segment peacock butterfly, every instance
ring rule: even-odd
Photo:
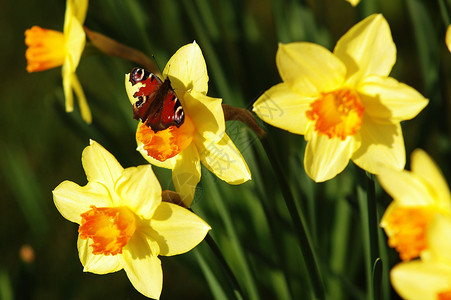
[[[184,123],[184,113],[183,108],[174,90],[171,85],[169,78],[166,78],[163,82],[159,77],[154,74],[149,72],[142,68],[134,67],[130,73],[129,80],[132,86],[138,83],[142,83],[144,85],[132,96],[138,100],[133,105],[133,116],[136,120],[140,119],[146,126],[150,127],[155,132],[166,129],[172,125],[179,127]]]

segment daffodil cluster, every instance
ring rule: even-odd
[[[411,171],[404,171],[406,157],[401,122],[416,117],[429,102],[417,90],[389,76],[396,60],[396,50],[387,21],[381,14],[374,14],[359,22],[340,38],[332,51],[311,42],[296,42],[278,45],[276,63],[282,82],[271,87],[252,104],[254,113],[266,123],[305,137],[306,146],[303,164],[308,176],[316,182],[330,180],[345,169],[350,160],[362,169],[376,175],[381,185],[394,199],[387,209],[380,224],[387,234],[389,245],[397,250],[403,262],[392,268],[391,277],[394,288],[405,299],[451,299],[451,193],[438,168],[425,152],[417,149],[412,155]],[[190,210],[201,175],[201,164],[223,181],[235,185],[251,180],[251,173],[241,153],[227,134],[222,99],[207,96],[209,78],[205,61],[199,45],[195,41],[182,47],[171,57],[162,73],[161,84],[167,79],[183,108],[184,120],[180,126],[172,125],[157,131],[141,121],[137,124],[136,135],[137,150],[150,164],[134,167],[124,169],[110,152],[94,141],[83,151],[82,160],[88,183],[83,186],[65,180],[53,190],[54,203],[63,217],[79,225],[77,246],[80,260],[86,272],[105,274],[124,269],[132,285],[145,296],[159,299],[163,286],[161,265],[158,255],[171,256],[187,252],[200,243],[211,228]],[[62,66],[63,86],[67,111],[73,111],[73,92],[77,96],[82,116],[87,123],[92,121],[91,113],[81,86],[75,72],[86,43],[84,24],[89,0],[67,0],[63,33],[35,26],[25,32],[27,71],[34,72]],[[163,201],[161,187],[150,165],[171,169],[174,186],[183,203],[179,205]],[[129,73],[125,75],[126,92],[132,105],[136,105],[136,93],[146,85],[145,81],[132,83]],[[451,34],[449,29],[446,40],[450,48]],[[359,0],[346,0],[355,6]]]

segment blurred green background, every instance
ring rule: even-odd
[[[77,73],[93,113],[93,123],[87,126],[81,119],[77,106],[73,113],[65,114],[60,68],[30,74],[26,72],[24,31],[34,25],[62,31],[66,1],[0,0],[0,257],[0,299],[144,299],[132,286],[123,271],[102,276],[82,272],[76,247],[77,226],[64,219],[54,207],[51,191],[65,179],[84,185],[87,181],[81,165],[81,152],[93,138],[114,154],[124,167],[147,163],[138,153],[134,137],[136,125],[124,86],[124,76],[136,64],[103,55],[88,45],[78,68]],[[371,13],[382,13],[389,22],[398,51],[397,60],[391,76],[414,87],[431,101],[415,120],[403,123],[407,156],[417,147],[423,148],[437,161],[449,182],[451,177],[450,102],[451,56],[444,43],[450,3],[445,1],[393,0],[365,1],[354,8],[343,0],[296,1],[292,0],[164,0],[90,0],[85,26],[153,56],[161,68],[179,47],[196,40],[204,53],[210,77],[209,96],[222,98],[225,103],[249,109],[259,95],[280,80],[274,63],[278,42],[312,41],[332,49],[338,39],[353,25]],[[266,156],[257,138],[242,123],[227,122],[227,130],[249,164],[254,180],[239,186],[228,186],[204,169],[193,207],[213,228],[212,234],[238,278],[246,299],[309,299],[308,274],[293,236],[292,225]],[[352,162],[345,172],[327,183],[315,184],[304,174],[303,163],[304,139],[263,124],[270,134],[270,140],[276,147],[299,206],[306,216],[320,259],[329,299],[366,299],[364,240],[360,226],[361,218],[355,194],[356,173]],[[188,299],[233,298],[229,282],[207,245],[203,244],[189,253],[175,257],[162,257],[164,280],[162,299]],[[382,299],[397,298],[388,283],[387,270],[398,261],[397,255],[387,247],[384,235],[379,233],[384,261]],[[171,189],[170,172],[154,167],[163,189]],[[380,216],[390,199],[378,188]],[[33,250],[34,257],[27,262],[22,255],[24,247]]]

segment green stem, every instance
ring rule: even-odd
[[[371,258],[373,262],[379,257],[378,252],[378,236],[377,232],[378,228],[377,207],[375,192],[375,185],[371,175],[371,177],[367,176],[367,189],[368,211],[369,230],[370,236],[370,250]]]
[[[266,137],[261,139],[261,141],[269,160],[278,180],[286,205],[294,225],[294,230],[299,241],[301,250],[307,269],[310,273],[309,279],[312,286],[314,295],[316,299],[325,299],[324,287],[321,276],[317,259],[315,255],[314,248],[308,233],[304,216],[303,216],[302,211],[298,210],[292,193],[279,159],[272,145]]]
[[[444,23],[446,27],[450,24],[450,18],[446,4],[444,0],[438,0],[439,5],[442,18]]]
[[[243,299],[243,294],[240,286],[239,283],[230,267],[224,257],[219,247],[214,240],[210,234],[208,233],[205,238],[205,240],[212,251],[223,268],[227,274],[233,287],[233,288],[238,299]]]
[[[375,184],[371,175],[362,174],[366,179],[365,183],[362,182],[358,189],[358,195],[360,208],[362,219],[362,224],[364,240],[364,245],[367,245],[366,250],[366,258],[367,280],[369,299],[380,299],[380,286],[382,273],[380,268],[381,264],[380,260],[378,240],[378,228],[377,205],[375,193]]]

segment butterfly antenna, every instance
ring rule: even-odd
[[[154,54],[152,54],[152,58],[155,64],[157,70],[161,78],[162,72],[161,68],[156,59]]]

